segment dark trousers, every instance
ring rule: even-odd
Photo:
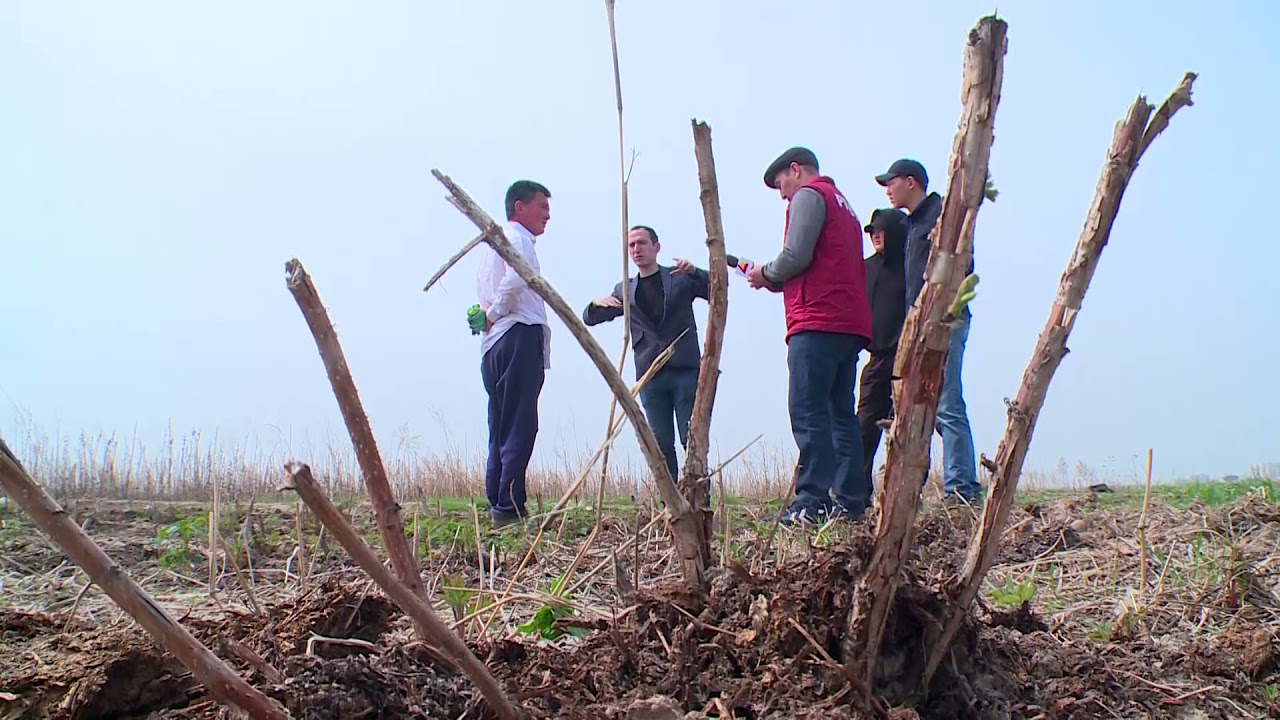
[[[799,451],[795,506],[802,506],[814,512],[830,510],[833,501],[855,516],[864,513],[870,502],[870,489],[864,480],[862,450],[857,421],[851,399],[854,389],[858,355],[866,343],[865,339],[852,335],[807,330],[793,335],[788,342],[789,391],[788,400],[792,432]]]
[[[667,367],[656,373],[640,391],[640,398],[648,421],[652,428],[674,482],[679,480],[675,442],[677,430],[681,446],[687,450],[688,433],[697,387],[699,370],[692,368],[673,368]]]
[[[545,379],[542,326],[516,323],[484,355],[481,365],[483,383],[489,398],[488,409],[489,440],[486,473],[486,495],[492,512],[526,516],[526,473],[532,454],[538,429],[538,399]]]
[[[891,418],[893,413],[892,387],[891,383],[893,367],[897,349],[896,345],[889,348],[871,352],[869,361],[862,371],[859,386],[856,414],[861,428],[864,476],[867,488],[872,490],[874,459],[883,433],[876,421]]]

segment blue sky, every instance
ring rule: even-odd
[[[475,257],[465,261],[426,296],[424,280],[475,231],[447,202],[429,170],[440,167],[497,216],[507,184],[527,176],[552,188],[552,220],[539,248],[544,273],[576,308],[609,290],[621,274],[615,101],[604,3],[29,2],[0,7],[0,184],[1,428],[14,429],[11,408],[25,409],[48,431],[115,430],[158,441],[168,425],[234,437],[343,435],[341,418],[310,336],[284,281],[283,263],[296,254],[310,271],[335,322],[380,443],[389,448],[403,426],[427,449],[478,452],[485,442],[485,402],[477,346],[462,317],[474,298]],[[977,448],[991,456],[1004,427],[1003,397],[1013,396],[1088,208],[1114,127],[1138,92],[1159,103],[1188,70],[1199,72],[1194,99],[1147,154],[1132,183],[1037,428],[1027,467],[1049,470],[1060,458],[1128,476],[1134,456],[1155,448],[1157,477],[1241,472],[1253,463],[1278,459],[1274,267],[1280,265],[1277,234],[1264,207],[1280,152],[1274,131],[1280,52],[1269,33],[1280,11],[1263,3],[1162,4],[1008,2],[997,7],[1009,26],[1009,50],[991,165],[1000,200],[982,207],[975,236],[980,287],[963,375]],[[760,180],[763,168],[786,146],[808,145],[865,218],[886,199],[872,177],[900,155],[920,159],[941,185],[957,121],[965,33],[993,6],[972,2],[882,3],[618,0],[618,26],[628,154],[636,149],[630,219],[659,228],[665,256],[706,257],[690,119],[711,125],[730,252],[765,260],[780,247],[784,205]],[[756,435],[790,452],[781,303],[733,278],[712,452],[727,455]],[[608,411],[608,389],[559,321],[553,320],[553,365],[543,394],[539,462],[596,446]],[[615,322],[593,332],[615,358],[623,329]],[[636,442],[628,429],[619,450],[634,457]]]

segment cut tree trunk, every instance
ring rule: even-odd
[[[947,594],[954,599],[943,623],[943,631],[930,648],[921,685],[926,688],[940,663],[998,553],[1013,503],[1020,474],[1053,375],[1068,351],[1067,342],[1119,210],[1125,190],[1147,146],[1181,107],[1192,105],[1191,94],[1195,73],[1188,73],[1152,119],[1153,108],[1142,95],[1135,100],[1124,120],[1117,125],[1084,227],[1062,277],[1045,326],[1025,370],[1016,398],[1008,407],[1007,427],[997,449],[989,495],[980,521],[969,547],[964,569]]]
[[[377,525],[396,575],[419,597],[425,597],[425,592],[396,501],[367,416],[363,408],[334,327],[310,277],[299,260],[295,258],[286,262],[287,286],[295,299],[312,333],[353,444],[376,519]]]
[[[485,234],[488,243],[534,292],[538,294],[556,314],[579,343],[608,384],[636,433],[639,445],[669,514],[675,547],[679,560],[683,579],[691,589],[704,590],[706,585],[706,570],[710,563],[710,547],[701,516],[679,491],[669,471],[652,429],[636,399],[632,396],[625,382],[580,318],[549,282],[534,270],[520,252],[506,237],[502,228],[456,183],[437,169],[431,172],[451,194],[447,199]]]
[[[252,687],[160,606],[88,536],[26,471],[4,441],[0,438],[0,488],[30,516],[39,529],[120,607],[151,635],[158,645],[171,654],[222,704],[239,709],[255,719],[284,720],[290,716],[284,708]]]
[[[286,466],[293,488],[321,522],[359,565],[417,626],[425,628],[422,639],[438,648],[470,678],[495,713],[503,720],[515,720],[524,716],[507,698],[496,680],[459,637],[438,618],[432,608],[416,593],[384,567],[383,563],[343,517],[339,511],[319,488],[308,465],[294,462]]]
[[[689,428],[684,465],[680,482],[682,494],[696,507],[702,508],[710,493],[708,471],[709,436],[720,371],[719,366],[726,320],[728,299],[728,277],[724,234],[710,130],[706,124],[695,120],[692,124],[702,206],[707,236],[709,285],[709,311],[695,400]],[[702,509],[706,536],[711,537],[712,512]]]
[[[919,499],[929,468],[929,450],[949,344],[952,306],[970,265],[977,212],[984,195],[995,117],[1002,86],[1007,24],[992,15],[981,19],[969,36],[965,52],[962,95],[963,107],[949,165],[949,180],[942,213],[930,236],[932,249],[925,273],[925,283],[903,326],[900,347],[901,394],[893,423],[886,439],[886,468],[880,500],[880,517],[873,556],[856,591],[845,638],[845,663],[872,687],[879,650],[902,571],[912,545]]]

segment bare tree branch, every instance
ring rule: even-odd
[[[1196,75],[1189,72],[1155,117],[1145,97],[1137,98],[1116,130],[1081,235],[1063,274],[1045,326],[1023,376],[1015,401],[1009,405],[1006,431],[998,446],[990,491],[981,519],[971,541],[964,570],[947,595],[956,599],[947,612],[942,633],[933,644],[923,673],[922,688],[927,686],[940,663],[998,553],[1027,451],[1053,375],[1068,351],[1066,344],[1119,211],[1124,192],[1152,138],[1165,128],[1173,114],[1182,107],[1191,105],[1190,92]]]
[[[287,283],[313,335],[351,439],[376,518],[379,531],[397,576],[419,597],[425,597],[425,593],[397,504],[367,416],[364,410],[333,325],[310,277],[298,258],[286,262]]]
[[[455,265],[472,250],[484,241],[484,235],[479,235],[471,240],[466,244],[456,253],[445,262],[431,277],[423,288],[423,292],[427,292],[435,284]]]
[[[719,366],[727,313],[728,295],[728,267],[726,259],[725,241],[711,138],[711,129],[705,123],[694,120],[692,124],[695,154],[700,184],[700,198],[703,209],[708,252],[709,304],[706,332],[681,481],[681,490],[690,502],[700,506],[709,495],[708,462],[710,428],[720,372]],[[706,533],[710,535],[710,513],[705,513],[704,519],[708,526]]]
[[[881,512],[874,553],[856,592],[854,606],[849,615],[845,659],[872,687],[884,632],[904,565],[913,543],[919,496],[928,472],[930,446],[949,343],[954,305],[970,264],[977,211],[984,199],[995,117],[1002,85],[1007,25],[1002,19],[991,16],[982,18],[969,35],[965,53],[962,94],[963,107],[949,164],[949,183],[941,215],[930,236],[932,249],[925,273],[925,283],[903,326],[896,370],[902,381],[895,417],[886,440],[886,468],[879,505]]]

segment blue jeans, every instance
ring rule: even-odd
[[[944,468],[944,492],[948,494],[959,494],[970,500],[976,499],[981,489],[977,479],[974,444],[962,388],[962,374],[963,358],[971,322],[971,314],[966,308],[951,332],[947,363],[944,369],[935,426],[942,439]]]
[[[675,440],[677,429],[682,449],[687,447],[689,426],[697,388],[699,370],[692,368],[675,368],[665,367],[653,376],[640,391],[640,397],[646,416],[664,456],[673,481],[678,481],[679,475],[675,446]]]
[[[793,508],[820,512],[830,510],[833,502],[855,516],[862,514],[871,502],[869,486],[863,474],[863,454],[860,430],[850,398],[854,391],[858,356],[866,343],[865,339],[851,335],[807,330],[793,335],[788,342],[789,391],[788,400],[792,432],[799,451],[799,464]]]

